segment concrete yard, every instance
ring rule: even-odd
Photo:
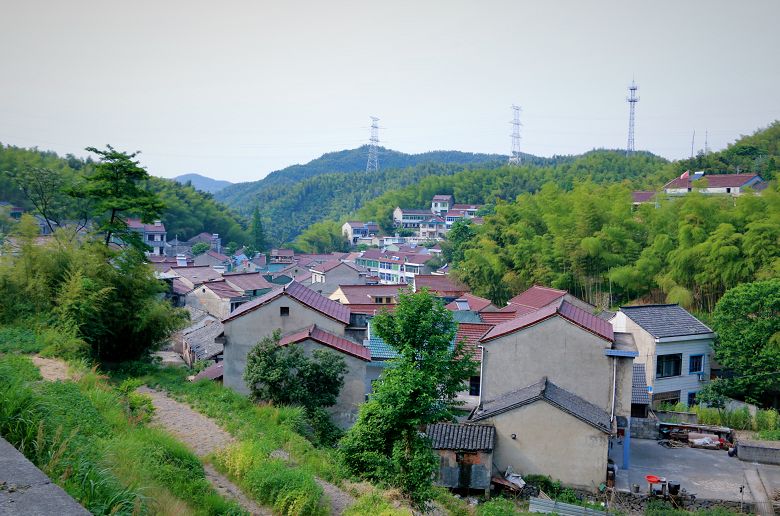
[[[735,457],[729,457],[725,451],[708,450],[685,447],[674,449],[668,449],[660,446],[656,440],[631,439],[631,462],[627,478],[624,471],[619,471],[617,484],[626,483],[625,488],[636,482],[644,493],[647,489],[646,475],[651,474],[679,482],[681,486],[700,499],[740,500],[740,486],[745,486],[744,501],[752,501],[752,497],[745,478],[745,469],[757,469],[769,496],[780,488],[780,466],[755,464],[741,461]],[[622,445],[615,444],[610,451],[610,457],[622,470]]]

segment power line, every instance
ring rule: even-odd
[[[379,128],[378,124],[379,118],[371,116],[372,124],[371,123],[368,156],[366,170],[367,173],[371,172],[378,173],[378,155],[379,133]]]
[[[626,153],[627,156],[631,154],[635,151],[635,104],[639,101],[639,97],[636,95],[638,88],[633,79],[630,87],[629,85],[629,95],[626,99],[630,107],[629,122],[628,139]]]

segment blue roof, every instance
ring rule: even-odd
[[[375,336],[363,341],[364,345],[368,348],[371,354],[371,359],[374,360],[378,359],[383,360],[395,358],[399,356],[397,352],[383,341],[380,337]]]

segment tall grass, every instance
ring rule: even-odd
[[[180,443],[162,431],[145,427],[134,417],[126,395],[108,384],[105,377],[94,371],[82,371],[78,382],[41,382],[38,371],[28,358],[14,355],[0,357],[0,433],[93,514],[197,514],[210,515],[243,513],[237,505],[218,496],[206,479],[200,461]]]
[[[776,409],[758,409],[753,416],[746,406],[735,410],[719,409],[697,405],[690,407],[680,402],[674,405],[665,404],[661,405],[660,410],[679,412],[691,412],[696,413],[699,424],[723,426],[738,430],[754,430],[759,432],[766,431],[780,430],[780,416]]]

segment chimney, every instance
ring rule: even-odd
[[[211,244],[213,250],[219,253],[221,253],[221,240],[219,236],[219,234],[215,233],[213,234],[212,235],[212,240]]]
[[[183,254],[177,254],[176,257],[176,262],[177,266],[182,267],[186,267],[187,265],[187,260],[185,255]]]
[[[162,226],[162,224],[161,220],[154,220],[154,226],[158,227]]]

